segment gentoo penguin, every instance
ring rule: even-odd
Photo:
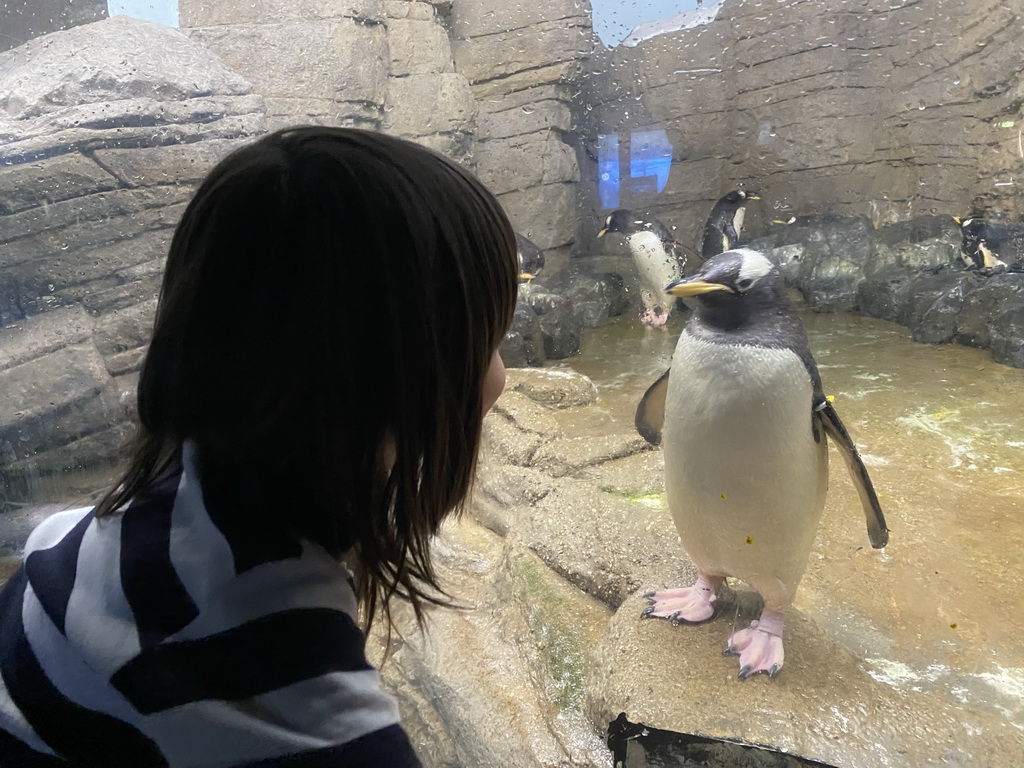
[[[828,481],[827,434],[841,451],[861,498],[872,547],[881,548],[889,541],[887,525],[864,464],[837,413],[826,396],[799,317],[787,297],[782,278],[767,257],[742,248],[711,257],[695,274],[666,286],[669,295],[698,297],[692,318],[679,337],[671,368],[647,391],[637,411],[636,424],[642,436],[656,445],[663,439],[667,500],[683,546],[698,567],[699,577],[693,586],[650,593],[644,615],[686,622],[701,622],[712,617],[718,592],[726,577],[735,577],[752,586],[763,597],[764,609],[759,619],[730,637],[725,653],[740,656],[740,678],[764,672],[774,677],[783,665],[783,619],[779,611],[791,602],[807,561],[824,503]]]
[[[701,249],[701,257],[705,260],[717,254],[734,248],[741,234],[745,215],[745,207],[748,201],[761,199],[756,193],[735,189],[717,201],[705,225]]]
[[[526,237],[518,233],[515,233],[519,266],[519,280],[529,283],[538,276],[545,263],[544,253],[538,246]]]
[[[641,293],[644,309],[640,319],[643,324],[657,327],[665,325],[673,308],[675,299],[666,299],[663,290],[665,285],[681,278],[684,273],[684,261],[678,257],[675,248],[678,244],[667,228],[653,216],[642,216],[625,209],[618,209],[607,217],[604,228],[599,231],[597,236],[601,237],[610,232],[620,233],[626,238],[629,249],[640,275]]]
[[[962,219],[953,216],[954,221],[960,226],[962,235],[962,259],[968,268],[986,268],[1007,267],[1006,263],[999,258],[993,247],[1000,247],[1012,241],[1013,233],[1010,227],[989,222],[982,218],[972,218]]]

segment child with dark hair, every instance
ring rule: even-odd
[[[95,509],[59,513],[34,530],[24,565],[0,593],[0,766],[188,766],[418,766],[392,700],[365,659],[363,627],[382,615],[389,625],[392,598],[406,598],[421,621],[424,605],[445,601],[431,561],[430,542],[444,520],[463,505],[471,486],[484,416],[504,386],[504,371],[497,349],[512,320],[518,279],[513,229],[493,196],[463,168],[415,144],[374,133],[338,128],[300,128],[273,133],[227,157],[202,182],[173,236],[150,345],[138,386],[139,430],[126,471]]]

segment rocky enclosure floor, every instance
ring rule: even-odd
[[[757,617],[759,597],[733,581],[716,619],[690,627],[640,618],[645,590],[664,585],[689,583],[695,572],[681,549],[664,503],[661,454],[630,432],[568,438],[563,427],[584,419],[588,409],[601,408],[595,386],[582,374],[536,370],[510,370],[507,390],[485,422],[487,447],[470,513],[448,527],[436,545],[447,583],[463,610],[432,609],[426,639],[407,624],[383,675],[398,695],[415,744],[427,766],[612,766],[611,753],[603,746],[608,723],[620,715],[659,729],[762,744],[834,766],[1024,766],[1024,733],[1019,719],[963,705],[945,691],[903,688],[882,682],[834,628],[821,625],[798,607],[828,605],[867,632],[885,633],[893,628],[872,625],[871,610],[859,616],[844,601],[844,587],[815,577],[802,587],[807,594],[787,616],[787,665],[777,679],[737,680],[735,660],[720,653],[732,626]],[[864,548],[864,568],[870,570],[879,554]]]

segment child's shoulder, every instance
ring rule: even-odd
[[[27,538],[24,551],[26,556],[33,551],[49,548],[57,544],[71,531],[85,520],[93,512],[93,507],[78,507],[53,514],[40,523]]]

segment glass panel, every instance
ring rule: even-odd
[[[447,527],[435,550],[445,582],[468,611],[431,610],[427,641],[399,614],[403,637],[383,673],[426,765],[611,765],[607,726],[618,717],[664,732],[760,744],[827,765],[1024,765],[1024,515],[1024,196],[1024,70],[1019,53],[1022,0],[802,2],[798,0],[546,0],[217,0],[148,1],[5,0],[0,10],[0,554],[6,575],[17,567],[29,531],[56,510],[91,505],[109,487],[134,427],[136,390],[172,232],[197,183],[218,159],[271,130],[302,123],[382,130],[426,145],[470,168],[498,196],[518,234],[524,272],[515,322],[502,347],[509,384],[484,424],[486,445],[469,514]],[[701,743],[671,759],[735,761]],[[891,534],[887,545],[865,494],[868,475]],[[646,765],[635,738],[625,765]],[[831,445],[827,495],[821,441]],[[721,257],[739,245],[764,255]],[[738,672],[779,672],[739,683]],[[842,421],[863,466],[843,444]],[[679,596],[645,594],[696,585]]]

